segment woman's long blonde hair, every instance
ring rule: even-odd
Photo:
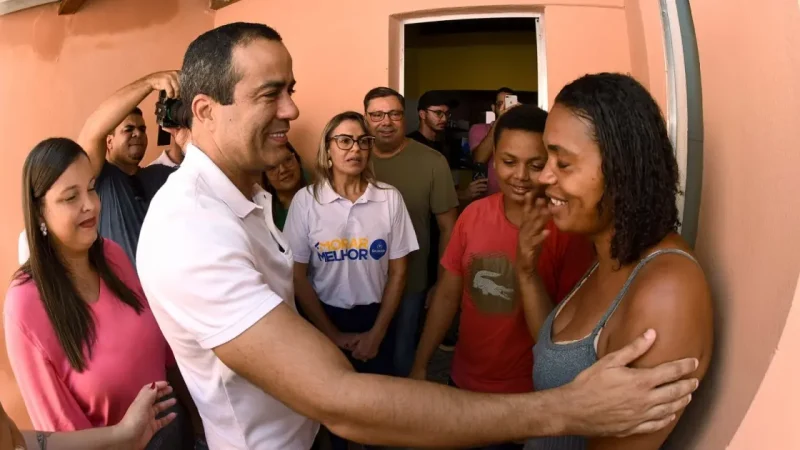
[[[333,186],[332,177],[332,169],[329,165],[330,158],[328,149],[331,144],[332,132],[342,123],[348,121],[353,121],[359,124],[365,133],[369,135],[369,129],[364,116],[358,112],[352,111],[346,111],[335,116],[328,122],[324,129],[320,140],[316,162],[314,169],[314,177],[313,194],[315,199],[319,201],[318,196],[319,188],[327,182]],[[367,164],[361,174],[361,179],[370,184],[377,186],[377,182],[374,171],[371,159],[372,155],[371,149],[367,155]],[[356,141],[353,145],[359,145]]]

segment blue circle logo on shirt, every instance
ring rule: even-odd
[[[373,259],[378,260],[386,254],[387,250],[387,245],[385,240],[381,239],[376,239],[378,240],[373,241],[370,246],[369,251],[370,255]]]

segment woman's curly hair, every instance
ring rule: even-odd
[[[646,88],[630,76],[611,73],[600,73],[583,76],[564,87],[556,97],[555,103],[566,107],[579,117],[590,123],[602,156],[602,171],[605,182],[603,198],[598,206],[600,214],[610,206],[614,224],[614,232],[611,243],[611,256],[624,265],[637,261],[645,250],[657,244],[668,234],[677,230],[679,223],[676,199],[679,192],[679,171],[664,119],[657,104]]]

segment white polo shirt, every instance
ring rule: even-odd
[[[319,187],[318,199],[314,198],[313,185],[300,190],[292,200],[284,228],[284,233],[292,249],[295,262],[309,263],[312,286],[322,302],[335,307],[349,309],[357,305],[366,305],[380,302],[387,281],[389,260],[401,258],[419,249],[415,232],[401,195],[397,189],[385,183],[369,184],[362,196],[354,202],[339,196],[327,182]]]
[[[137,251],[137,267],[145,293],[158,323],[173,351],[184,379],[202,417],[210,450],[248,449],[253,450],[309,450],[319,428],[318,424],[300,415],[232,371],[215,356],[213,349],[234,339],[284,301],[294,307],[291,249],[272,221],[270,195],[259,188],[253,200],[246,198],[211,160],[195,146],[189,146],[180,170],[173,174],[152,200],[142,228]]]

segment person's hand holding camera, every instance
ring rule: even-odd
[[[179,78],[180,72],[174,70],[172,71],[157,72],[148,76],[147,81],[154,91],[165,91],[167,97],[174,99],[179,97]]]

